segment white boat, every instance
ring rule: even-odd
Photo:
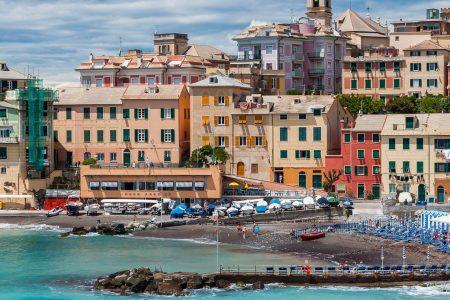
[[[303,203],[306,208],[309,208],[314,209],[315,207],[315,202],[314,198],[310,197],[310,196],[303,198]]]
[[[256,212],[259,213],[265,213],[267,210],[268,203],[266,201],[262,200],[260,200],[256,205]]]
[[[46,216],[49,217],[51,217],[58,216],[61,212],[65,211],[63,209],[59,207],[56,207],[51,210],[47,212]]]
[[[240,211],[242,214],[243,215],[250,215],[254,213],[254,207],[249,205],[247,205],[243,206],[240,210]]]
[[[295,200],[292,204],[292,205],[294,208],[295,209],[299,210],[304,208],[304,205],[302,200]]]
[[[281,209],[281,205],[277,203],[273,203],[268,206],[269,211],[273,212],[276,211],[277,211]]]
[[[401,204],[410,204],[414,201],[413,200],[411,193],[407,192],[403,192],[399,194],[398,201]]]
[[[90,216],[91,215],[95,215],[99,214],[100,209],[100,205],[98,204],[97,200],[93,199],[91,199],[87,201],[87,205],[84,208],[86,215]]]
[[[291,210],[293,206],[291,200],[283,199],[285,200],[282,200],[280,205],[283,210]]]

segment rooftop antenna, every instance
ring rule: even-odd
[[[122,38],[120,35],[119,40],[119,56],[123,55],[122,54]]]
[[[370,17],[370,8],[371,10],[370,5],[370,1],[367,1],[367,17],[371,18]]]

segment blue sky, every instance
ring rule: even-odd
[[[73,70],[79,63],[88,59],[89,53],[100,54],[116,54],[119,48],[119,38],[122,37],[122,46],[123,50],[138,48],[148,52],[152,47],[152,36],[154,32],[175,32],[188,33],[192,43],[211,44],[230,53],[235,53],[235,46],[231,37],[254,22],[284,22],[290,20],[291,8],[296,16],[304,16],[306,0],[126,0],[0,0],[0,7],[5,8],[0,19],[0,59],[6,60],[9,65],[22,72],[29,67],[37,73],[38,68],[43,79],[53,83],[59,82],[78,81],[78,73]],[[364,15],[369,4],[372,18],[381,17],[382,22],[401,19],[424,18],[426,8],[439,8],[449,6],[449,0],[351,0],[333,0],[333,7],[335,17],[348,8],[351,1],[354,10]]]

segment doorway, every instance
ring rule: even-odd
[[[126,166],[130,166],[131,162],[131,153],[129,149],[125,149],[123,153],[123,164]]]
[[[424,184],[420,184],[418,187],[418,201],[422,202],[425,201],[426,195],[426,191],[425,186]]]

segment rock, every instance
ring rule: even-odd
[[[199,289],[203,288],[204,282],[202,278],[202,276],[198,275],[192,275],[192,276],[188,278],[187,283],[187,289]]]
[[[253,291],[254,290],[259,290],[264,289],[264,283],[263,283],[260,281],[253,283],[251,287]]]
[[[183,295],[183,290],[185,289],[181,286],[179,282],[172,280],[168,280],[158,284],[157,293],[160,295],[164,295],[171,296],[169,295],[179,296]]]
[[[65,238],[69,236],[70,234],[70,232],[63,232],[65,233],[60,233],[59,236],[63,238]]]
[[[215,286],[220,289],[225,289],[230,287],[231,285],[231,283],[229,281],[221,279],[220,279],[215,282]]]
[[[125,234],[128,232],[125,228],[125,225],[120,223],[115,223],[110,225],[104,224],[100,224],[96,226],[95,231],[100,234],[105,235],[120,235]]]
[[[124,274],[117,276],[111,279],[111,284],[114,286],[118,288],[122,288],[122,285],[124,285],[128,277],[128,275]]]
[[[85,235],[89,233],[90,232],[83,227],[74,227],[70,233],[74,235]]]
[[[148,269],[136,269],[131,271],[130,274],[125,283],[126,288],[130,290],[131,292],[136,293],[141,293],[145,291],[147,287],[154,279],[152,272]]]
[[[109,275],[108,277],[110,278],[114,278],[121,275],[125,274],[128,275],[130,274],[130,270],[122,270],[124,271],[120,271]]]

